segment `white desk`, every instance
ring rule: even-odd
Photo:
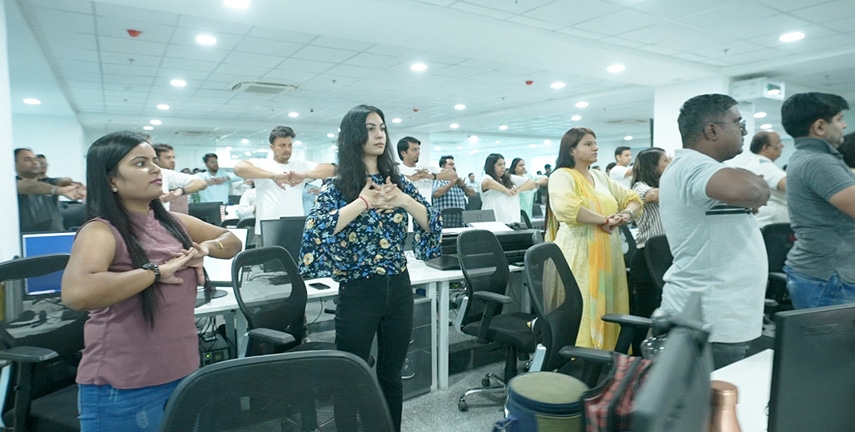
[[[767,407],[769,400],[773,358],[773,350],[764,350],[764,351],[715,371],[711,375],[712,379],[730,382],[738,388],[737,416],[743,432],[763,432],[767,431],[768,415]]]

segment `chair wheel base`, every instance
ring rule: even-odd
[[[458,410],[461,412],[467,412],[468,410],[468,405],[464,398],[462,397],[461,397],[458,402]]]
[[[482,378],[481,383],[482,387],[490,387],[492,383],[489,377],[490,376],[486,376]]]

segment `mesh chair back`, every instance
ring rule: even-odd
[[[232,277],[234,292],[240,309],[247,321],[249,330],[260,328],[273,329],[291,334],[297,340],[292,344],[278,347],[277,352],[283,352],[299,344],[305,335],[304,319],[307,297],[306,287],[294,261],[286,249],[280,246],[268,246],[240,252],[232,261]],[[247,355],[270,354],[270,348],[254,340],[247,348]]]
[[[474,291],[487,291],[505,295],[509,277],[508,263],[502,248],[494,233],[484,230],[473,230],[460,233],[457,238],[457,256],[465,280],[469,300],[466,309],[461,312],[465,315],[461,320],[461,326],[474,322],[480,322],[484,309],[484,302],[474,300]],[[501,314],[501,305],[495,314]]]
[[[467,225],[474,222],[489,222],[496,221],[495,212],[491,209],[487,209],[485,210],[467,210],[462,213],[462,217],[464,225]]]
[[[295,417],[316,415],[319,427],[312,430],[393,431],[393,427],[386,403],[377,382],[364,362],[350,353],[326,350],[249,357],[221,362],[200,369],[183,380],[167,403],[161,432],[247,430],[247,426],[256,426],[248,430],[297,430],[300,423]],[[341,424],[322,426],[326,421],[335,422],[332,401],[341,406],[357,411],[363,427],[352,428]],[[311,398],[306,395],[317,395],[319,389],[323,389],[325,397]]]
[[[636,241],[631,231],[628,226],[626,224],[619,226],[619,227],[625,264],[626,268],[629,269],[634,255],[637,251],[637,246]]]
[[[69,258],[69,254],[54,254],[12,260],[0,263],[0,289],[5,295],[5,304],[0,321],[0,346],[4,349],[25,346],[46,348],[54,351],[59,355],[52,360],[34,366],[31,400],[53,395],[70,394],[71,406],[42,406],[34,404],[31,412],[18,411],[16,415],[28,419],[29,431],[56,431],[79,430],[74,395],[74,387],[77,368],[84,345],[83,338],[83,326],[88,317],[88,312],[69,310],[61,301],[60,294],[26,295],[25,286],[27,278],[54,275],[65,268]],[[3,412],[8,414],[13,407],[12,397],[6,397],[3,401]],[[10,386],[9,395],[16,390]],[[18,410],[25,408],[29,411],[28,407],[14,407]],[[69,399],[63,396],[59,400]]]
[[[529,248],[525,255],[525,272],[528,289],[537,316],[536,329],[540,334],[540,341],[547,349],[545,358],[540,370],[551,371],[566,363],[567,359],[559,355],[559,351],[562,347],[575,345],[583,310],[583,301],[578,285],[564,256],[559,247],[554,243],[542,243]]]
[[[466,210],[480,210],[482,206],[482,202],[481,198],[480,193],[476,192],[474,196],[468,198],[468,200]]]
[[[762,234],[766,248],[768,260],[769,272],[783,272],[783,268],[789,251],[793,246],[795,241],[795,235],[790,223],[777,223],[773,224],[769,224],[761,228]]]
[[[651,278],[660,290],[664,287],[664,276],[673,261],[668,241],[665,235],[659,235],[648,239],[645,243],[644,252]]]
[[[256,240],[255,229],[256,219],[253,217],[240,220],[237,224],[236,228],[248,228],[247,240],[244,249],[249,249],[254,248],[256,244]]]
[[[533,228],[532,223],[528,215],[525,211],[526,210],[520,210],[522,224],[528,229],[532,229]]]
[[[458,228],[464,226],[462,214],[464,209],[455,207],[443,208],[441,212],[442,220],[442,224],[443,228]]]
[[[284,217],[277,220],[261,220],[261,226],[262,246],[279,246],[283,247],[289,252],[292,257],[301,257],[300,251],[302,240],[303,232],[306,220],[306,216],[297,216],[293,217]]]

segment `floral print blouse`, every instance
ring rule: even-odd
[[[308,215],[302,239],[300,273],[306,278],[313,278],[330,276],[338,282],[347,282],[374,274],[385,275],[400,274],[406,270],[407,260],[404,251],[408,222],[407,212],[400,208],[389,210],[371,209],[361,214],[338,233],[334,234],[339,215],[338,211],[348,203],[334,184],[333,179],[327,179],[324,184],[315,205]],[[404,192],[426,207],[431,231],[427,232],[414,222],[413,251],[417,259],[423,260],[440,256],[441,220],[439,214],[419,193],[416,187],[402,176],[400,181]],[[382,184],[386,181],[379,175],[370,175],[374,182]]]

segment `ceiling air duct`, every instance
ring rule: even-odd
[[[231,91],[251,94],[264,95],[280,95],[289,93],[297,89],[297,86],[290,84],[268,82],[250,81],[243,81],[235,84],[231,87]]]

